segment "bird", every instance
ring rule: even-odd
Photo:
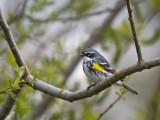
[[[111,76],[109,75],[115,74],[116,71],[115,70],[103,56],[96,50],[92,48],[88,48],[84,50],[83,50],[80,55],[82,57],[83,63],[83,70],[86,75],[94,84],[88,87],[87,89],[106,79],[106,77]],[[115,83],[114,84],[122,87],[126,89],[130,92],[135,95],[138,94],[136,91],[124,84],[123,80],[120,80]]]

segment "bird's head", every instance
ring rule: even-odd
[[[99,54],[96,50],[91,48],[86,48],[88,49],[83,50],[80,55],[81,56],[82,56],[83,61],[86,62],[92,60]]]

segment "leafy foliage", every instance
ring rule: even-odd
[[[20,84],[20,82],[25,73],[25,67],[24,66],[20,67],[16,72],[15,70],[16,78],[16,79],[14,83],[11,82],[11,80],[8,80],[9,84],[9,87],[5,90],[1,92],[1,94],[3,93],[7,94],[5,93],[9,93],[10,94],[12,98],[16,100],[17,98],[17,97],[12,91],[16,90],[21,89]]]

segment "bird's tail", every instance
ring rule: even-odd
[[[138,94],[136,91],[126,85],[121,81],[118,81],[116,84],[123,87],[133,94],[136,95]]]
[[[139,94],[137,92],[123,83],[122,82],[122,87],[123,87],[133,94],[135,95]]]

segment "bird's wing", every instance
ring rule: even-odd
[[[97,64],[104,69],[104,70],[113,74],[116,72],[111,66],[108,62],[107,60],[98,58],[94,60],[95,63],[99,63]]]

